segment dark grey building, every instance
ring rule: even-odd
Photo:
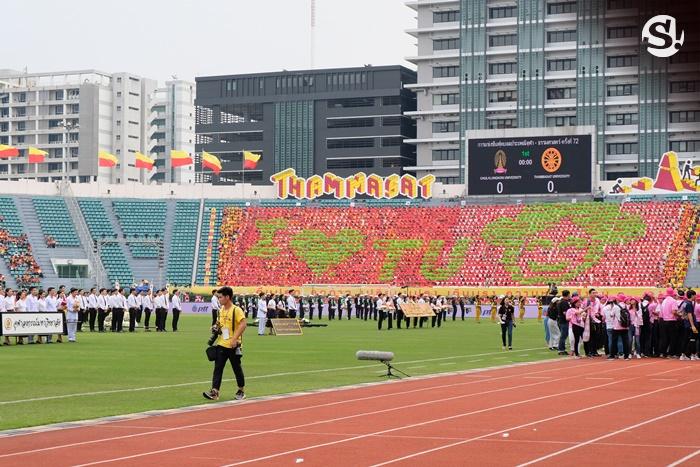
[[[269,184],[270,175],[287,168],[294,168],[299,176],[321,175],[328,171],[344,177],[360,171],[384,176],[402,172],[402,167],[415,165],[415,146],[404,143],[404,139],[415,138],[415,122],[404,116],[404,112],[416,109],[415,94],[403,86],[416,83],[416,72],[400,66],[367,67],[205,77],[196,77],[196,181],[228,184],[243,180],[256,184]],[[201,168],[201,151],[216,155],[222,162],[223,170],[219,176]],[[242,171],[243,150],[263,155],[256,169]]]

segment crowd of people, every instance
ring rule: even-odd
[[[25,288],[38,285],[43,277],[43,273],[32,253],[32,249],[26,234],[16,236],[12,235],[6,230],[0,228],[0,255],[4,260],[17,283],[19,287]],[[1,284],[4,289],[4,277]]]
[[[627,296],[623,294],[600,296],[595,289],[590,289],[586,297],[564,290],[552,299],[544,312],[545,339],[550,350],[576,358],[606,356],[610,359],[621,358],[625,359],[650,357],[673,358],[684,360],[698,360],[698,322],[700,318],[700,300],[695,291],[669,288],[664,292],[657,295],[646,291],[641,297]]]
[[[139,285],[134,284],[127,291],[123,287],[84,289],[72,288],[67,290],[65,286],[49,287],[45,290],[32,285],[26,289],[14,290],[10,288],[0,289],[0,312],[24,312],[51,313],[60,312],[64,314],[64,326],[63,333],[57,334],[56,343],[63,343],[63,335],[67,335],[69,342],[77,342],[77,333],[83,332],[84,327],[90,331],[103,333],[109,331],[117,333],[124,332],[125,319],[128,319],[128,332],[134,332],[141,327],[142,319],[145,332],[152,332],[151,317],[154,317],[155,332],[166,332],[168,313],[172,315],[171,330],[177,333],[179,320],[182,309],[180,291],[176,288],[170,294],[167,288],[155,289],[146,279]],[[28,344],[54,343],[52,335],[39,335],[37,336],[26,336]],[[15,344],[24,345],[24,337],[15,337]],[[3,346],[11,345],[10,337],[5,336]]]

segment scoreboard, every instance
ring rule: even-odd
[[[535,136],[504,138],[479,138],[469,139],[467,145],[468,195],[561,194],[592,193],[592,173],[591,134],[558,136]]]

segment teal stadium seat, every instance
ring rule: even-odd
[[[180,285],[190,285],[192,277],[192,273],[196,243],[197,226],[199,215],[199,210],[200,202],[197,200],[187,200],[176,202],[175,216],[167,267],[167,276],[169,284]]]
[[[81,245],[72,222],[65,222],[65,215],[67,208],[65,201],[61,198],[33,198],[32,201],[35,211],[44,235],[52,237],[56,242],[56,247],[77,247]]]
[[[152,239],[163,239],[167,208],[166,202],[158,200],[113,200],[113,206],[115,214],[127,239],[128,244],[134,258],[158,258],[158,247],[154,245],[142,244],[130,242],[129,239],[143,240]]]

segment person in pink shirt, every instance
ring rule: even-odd
[[[659,338],[659,330],[660,324],[659,313],[660,309],[656,300],[652,292],[647,292],[643,301],[642,302],[642,311],[646,305],[648,313],[649,326],[646,329],[647,332],[642,337],[647,336],[647,340],[643,339],[642,345],[645,351],[645,356],[658,356]],[[659,294],[659,300],[663,300],[663,296]]]
[[[637,298],[631,296],[628,300],[628,308],[630,315],[630,325],[629,329],[630,349],[634,346],[634,357],[639,359],[642,358],[643,351],[641,347],[641,334],[643,326],[644,325],[642,312],[639,308]]]
[[[597,291],[594,289],[590,289],[588,298],[583,301],[582,309],[587,313],[588,340],[584,334],[584,348],[588,357],[592,357],[599,356],[598,350],[605,342],[602,337],[603,326],[602,305],[600,300],[597,296]]]
[[[694,313],[696,318],[696,322],[700,322],[700,296],[696,295],[696,300],[694,308]],[[696,352],[700,358],[700,338],[699,340],[698,338],[697,343],[698,349],[697,347]]]
[[[620,293],[617,297],[617,306],[613,307],[610,313],[613,327],[613,335],[611,345],[610,344],[611,349],[615,349],[619,340],[622,340],[624,359],[629,361],[629,346],[628,331],[630,324],[630,316],[625,304],[626,298],[624,294]],[[615,356],[611,356],[607,358],[618,358]]]
[[[567,320],[571,326],[572,331],[574,338],[572,353],[576,359],[580,358],[579,351],[579,344],[584,331],[585,321],[587,319],[586,312],[581,309],[582,302],[578,296],[572,299],[571,308],[567,310]]]
[[[667,358],[668,356],[675,355],[674,351],[677,346],[674,341],[676,341],[677,303],[675,289],[668,288],[663,301],[660,306],[661,307],[660,318],[661,322],[660,327],[660,344],[658,352],[662,358]]]

